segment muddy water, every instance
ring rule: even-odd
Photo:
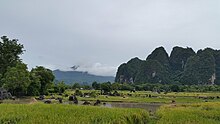
[[[147,111],[156,112],[156,110],[161,106],[165,104],[163,103],[134,103],[118,102],[105,102],[105,103],[104,105],[102,101],[101,105],[102,107],[117,108],[139,108],[147,110]],[[78,105],[83,105],[84,101],[78,101]],[[71,102],[64,102],[64,104],[74,104]],[[94,102],[95,101],[91,102],[91,105],[95,104],[94,103]]]
[[[104,106],[109,107],[126,108],[140,108],[144,109],[148,111],[154,112],[162,105],[164,104],[162,103],[122,103],[112,102],[110,103],[105,103],[107,104]]]

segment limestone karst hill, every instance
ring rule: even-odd
[[[147,56],[146,60],[142,60],[136,57],[127,62],[120,65],[117,71],[115,81],[121,83],[123,82],[139,84],[142,83],[160,83],[164,84],[179,83],[188,85],[207,84],[220,84],[220,50],[215,50],[211,48],[206,48],[202,50],[198,50],[196,53],[192,48],[184,48],[176,46],[173,49],[170,55],[170,57],[163,47],[156,48],[149,56]]]

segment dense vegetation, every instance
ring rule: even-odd
[[[75,86],[78,84],[74,84],[71,88],[73,89],[80,88],[87,89],[91,89],[102,90],[102,91],[107,93],[108,92],[112,92],[117,90],[126,91],[126,90],[133,91],[146,91],[159,92],[157,93],[164,92],[207,92],[211,91],[218,92],[220,91],[220,86],[218,85],[193,85],[169,84],[151,83],[138,84],[116,83],[111,83],[107,82],[105,83],[101,83],[93,82],[92,87],[88,86],[84,86],[82,85]]]
[[[210,48],[207,48],[203,50],[199,50],[196,54],[192,48],[188,48],[174,47],[169,57],[167,53],[163,47],[159,47],[154,50],[147,58],[146,60],[141,60],[137,58],[134,58],[127,62],[119,66],[118,70],[116,75],[115,82],[124,83],[130,83],[139,84],[148,83],[171,84],[195,85],[216,84],[220,84],[220,50],[214,50]]]

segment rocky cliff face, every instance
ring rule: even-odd
[[[179,71],[183,71],[186,63],[189,57],[194,56],[196,54],[193,50],[192,48],[184,48],[176,46],[177,47],[174,47],[171,53],[169,60],[171,68],[174,72]]]
[[[162,65],[166,67],[169,67],[170,65],[169,61],[169,57],[166,51],[163,47],[159,47],[157,48],[148,56],[146,60],[153,60],[157,61]]]
[[[131,59],[131,60],[126,63],[124,63],[121,65],[119,67],[116,75],[115,82],[122,82],[133,83],[136,77],[138,72],[141,68],[141,66],[143,62],[143,61],[136,57],[136,58]]]
[[[137,58],[132,59],[126,63],[122,64],[118,69],[115,80],[116,82],[125,83],[123,82],[130,83],[181,83],[189,85],[194,84],[220,84],[220,51],[209,48],[203,50],[199,50],[196,54],[192,48],[174,47],[169,57],[167,53],[163,47],[159,47],[154,50],[147,58],[146,60],[141,60]]]
[[[215,74],[215,59],[212,53],[207,50],[199,50],[196,55],[189,58],[184,69],[183,76],[181,80],[181,82],[184,82],[186,84],[211,84],[210,78]]]

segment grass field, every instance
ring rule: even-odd
[[[102,101],[109,102],[133,102],[146,103],[144,102],[153,103],[169,103],[173,100],[175,100],[176,103],[198,103],[206,101],[216,102],[219,101],[220,103],[220,98],[216,98],[219,97],[220,97],[220,93],[218,92],[209,92],[205,93],[193,92],[177,92],[179,93],[174,92],[166,93],[166,94],[162,92],[161,93],[157,93],[149,91],[140,91],[132,92],[132,93],[128,91],[118,91],[119,92],[117,93],[124,94],[125,97],[121,97],[111,96],[106,97],[105,95],[100,95],[95,98],[92,97],[88,98],[82,97],[78,97],[79,100],[86,101],[86,100],[90,101],[94,101],[98,99]],[[213,97],[216,99],[204,99],[200,98],[199,100],[199,97]],[[92,92],[91,90],[80,90],[84,93],[87,93]],[[74,94],[75,91],[66,91],[67,94]],[[94,92],[101,93],[98,90]],[[150,95],[153,97],[148,97]]]
[[[125,109],[119,108],[107,108],[103,106],[92,106],[93,104],[89,106],[61,104],[56,100],[51,101],[53,104],[48,105],[43,103],[43,101],[39,101],[33,100],[35,98],[29,98],[13,100],[4,100],[2,105],[0,103],[0,124],[14,124],[16,123],[21,124],[38,123],[61,124],[66,124],[70,123],[77,124],[120,124],[142,124],[146,123],[155,124],[220,124],[220,92],[195,93],[197,92],[185,92],[173,93],[175,92],[167,93],[158,93],[146,91],[142,91],[131,93],[128,91],[117,91],[121,94],[125,94],[122,96],[113,96],[99,95],[95,98],[91,97],[77,97],[79,101],[93,101],[90,103],[94,103],[98,99],[102,101],[111,102],[129,102],[140,103],[149,103],[153,105],[156,103],[162,103],[163,105],[155,112],[149,111],[149,112],[144,109],[133,109],[129,108]],[[55,93],[55,97],[62,97],[64,101],[68,101],[68,97],[65,97],[65,93],[69,95],[74,93],[74,91],[67,91],[61,96]],[[83,93],[94,92],[93,90],[82,90]],[[150,93],[152,97],[148,97]],[[49,98],[52,96],[47,96],[45,97]],[[175,102],[170,102],[175,99]],[[94,91],[98,93],[100,91]]]
[[[180,105],[169,105],[163,106],[157,111],[156,115],[158,120],[155,120],[155,123],[158,124],[220,124],[220,102],[206,102],[208,103],[203,103]]]
[[[109,96],[107,98],[104,96],[99,96],[95,98],[90,98],[78,97],[79,100],[86,101],[86,100],[90,101],[94,101],[98,99],[102,101],[109,102],[131,102],[146,103],[144,102],[151,103],[169,103],[173,100],[174,100],[179,103],[184,103],[188,102],[186,103],[199,102],[203,102],[203,100],[201,99],[196,99],[193,97],[175,97],[177,98],[169,97],[159,97],[155,98],[141,97],[124,97],[126,98],[121,97]]]
[[[39,104],[1,104],[0,107],[0,123],[3,124],[144,124],[148,122],[149,118],[148,112],[144,110],[138,109],[132,109],[110,108],[97,107],[89,106],[85,106],[67,105],[51,104],[53,105]]]

